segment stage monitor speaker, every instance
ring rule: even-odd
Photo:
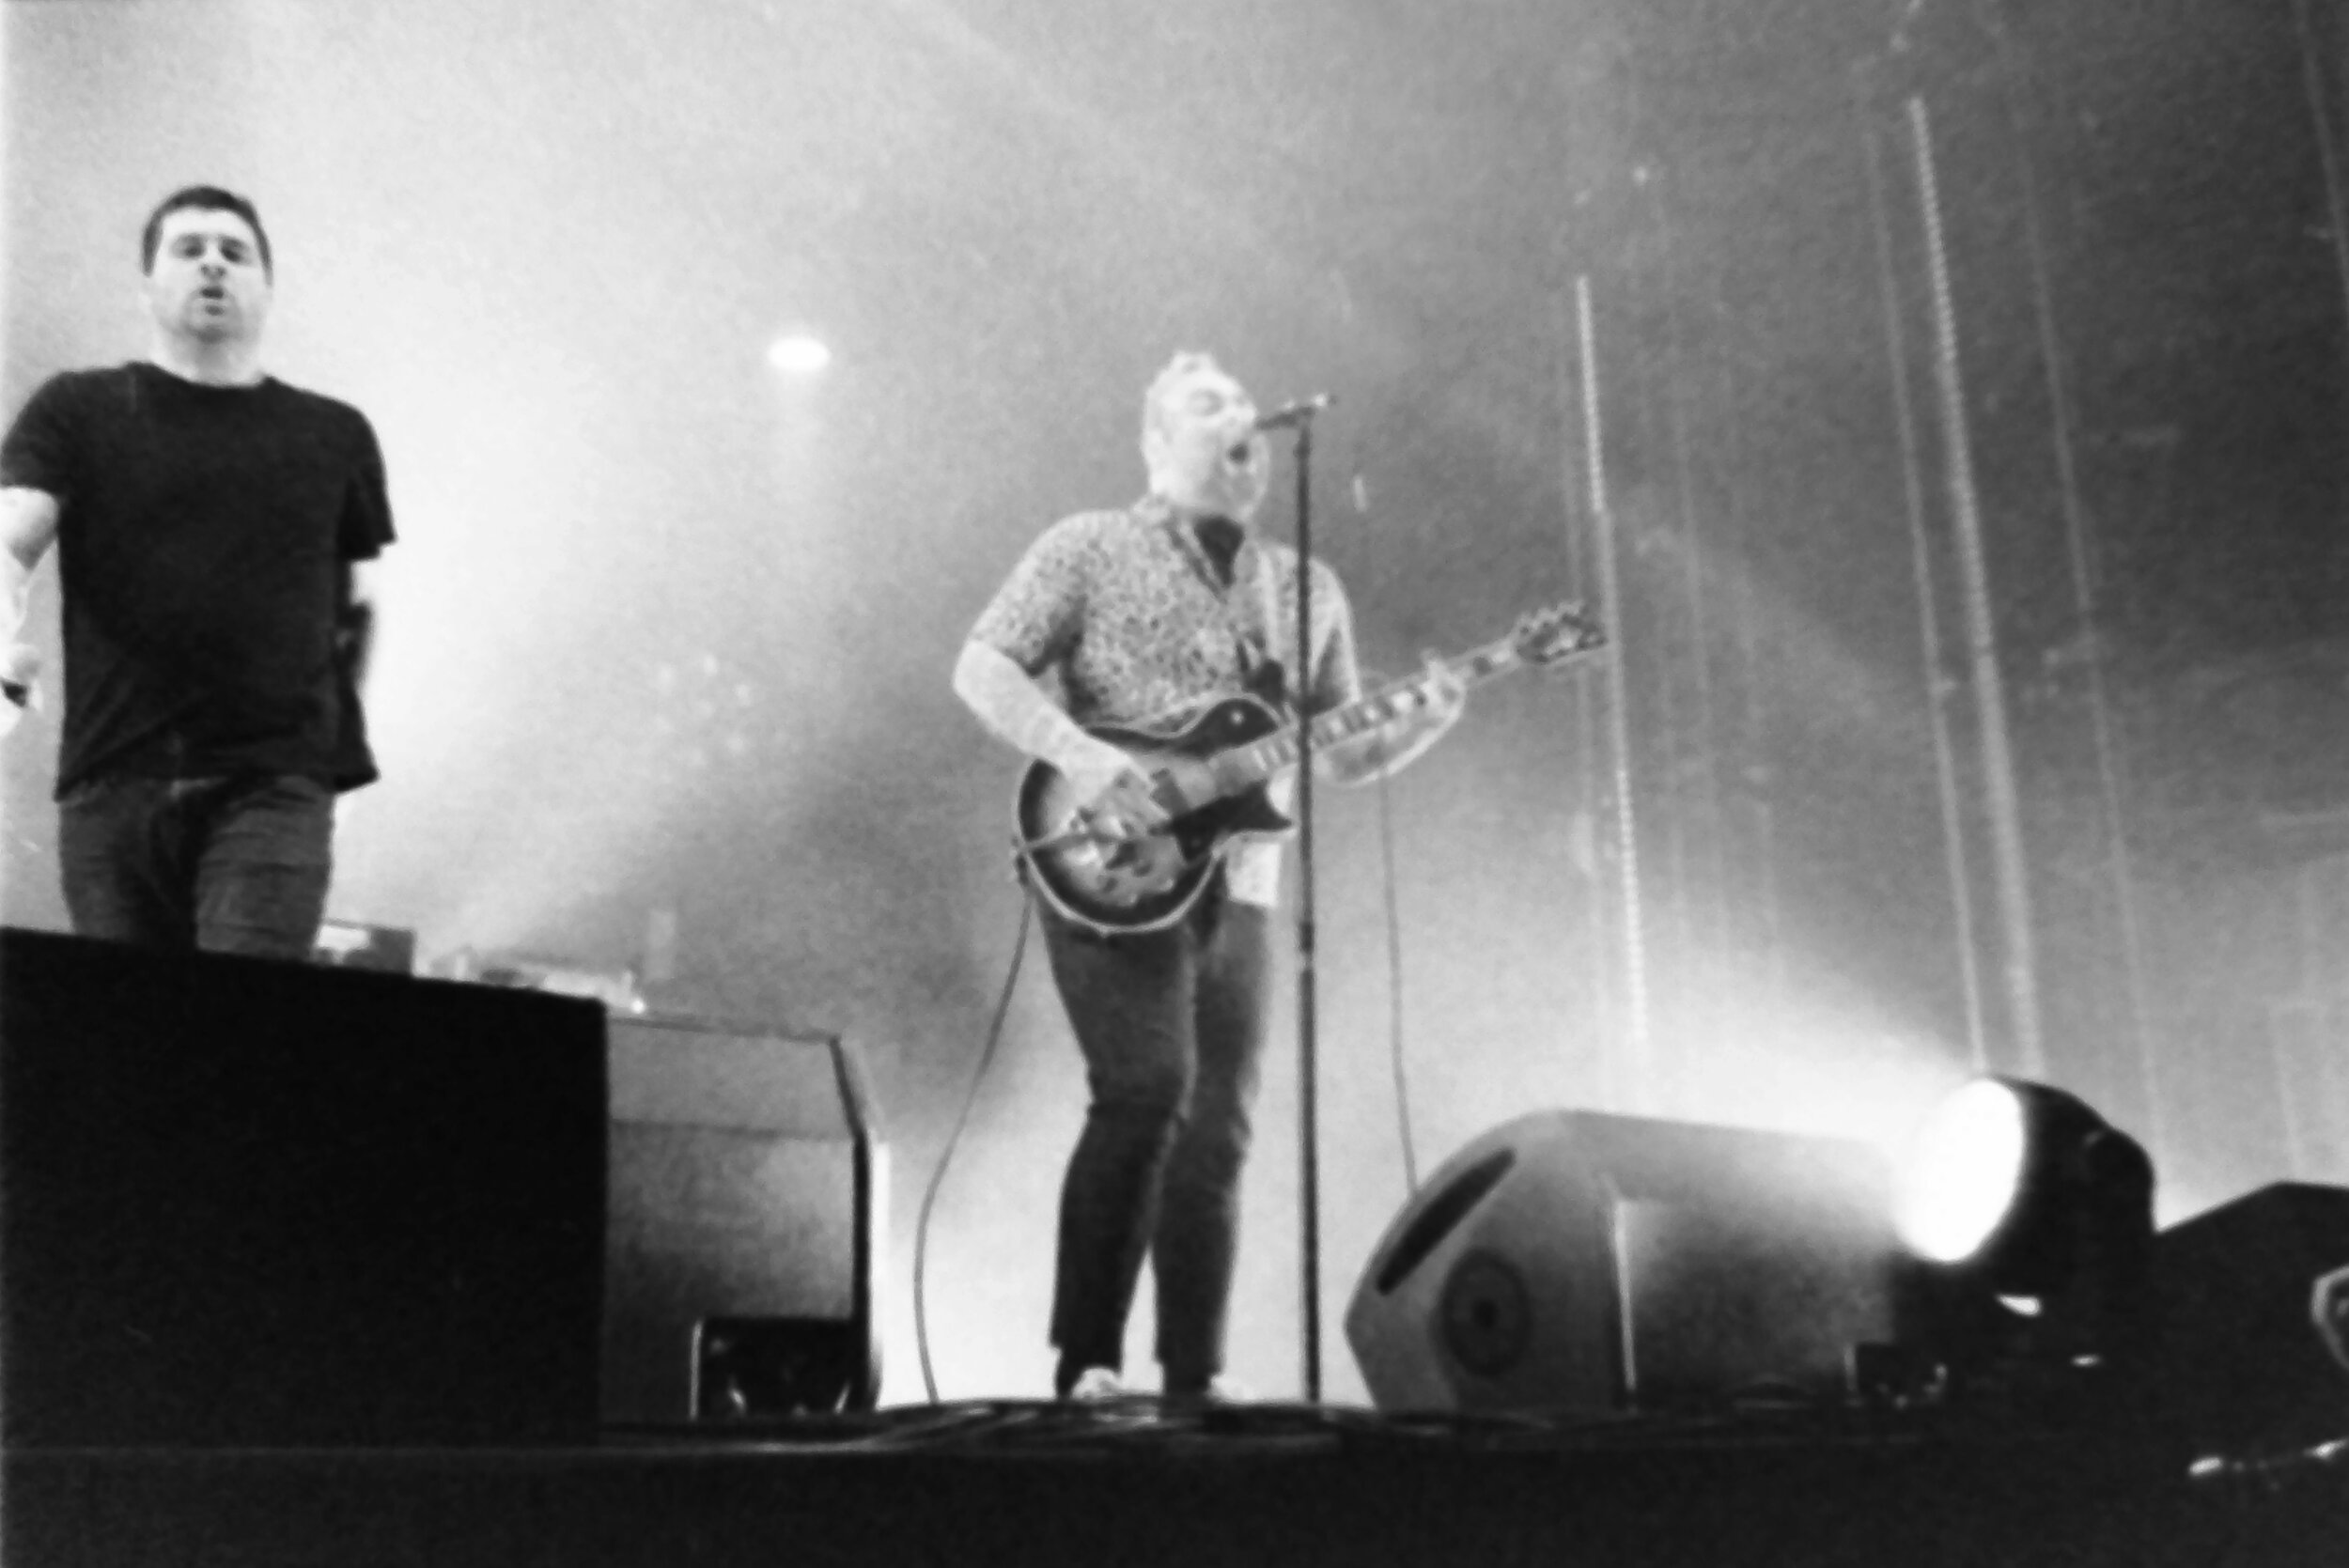
[[[1889,1221],[1889,1175],[1874,1149],[1839,1141],[1575,1111],[1525,1115],[1481,1135],[1446,1162],[1388,1227],[1354,1292],[1345,1325],[1372,1399],[1381,1410],[1515,1411],[1597,1414],[1719,1408],[1745,1394],[1841,1400],[1856,1345],[1897,1343],[1906,1268]]]
[[[6,1442],[22,1447],[557,1445],[595,1441],[606,1130],[602,1010],[588,1002],[318,966],[143,951],[46,933],[0,931],[0,1374]]]
[[[2310,1304],[2316,1278],[2349,1264],[2349,1189],[2281,1182],[2265,1187],[2162,1231],[2155,1241],[2154,1276],[2159,1304],[2165,1405],[2182,1437],[2214,1453],[2276,1452],[2349,1436],[2349,1375],[2329,1358],[2313,1324]]]
[[[610,1022],[611,1165],[602,1418],[607,1427],[668,1427],[810,1411],[871,1408],[879,1397],[880,1364],[875,1312],[876,1260],[884,1249],[886,1160],[859,1060],[844,1040],[614,1015]]]

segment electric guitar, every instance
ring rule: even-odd
[[[1059,770],[1038,759],[1022,775],[1014,802],[1015,848],[1023,877],[1060,915],[1104,936],[1161,930],[1182,919],[1198,896],[1234,834],[1280,834],[1294,823],[1268,801],[1268,787],[1300,753],[1299,726],[1255,695],[1231,695],[1137,726],[1100,725],[1087,732],[1130,753],[1170,821],[1159,833],[1126,838],[1095,824]],[[1470,687],[1518,667],[1549,667],[1605,643],[1605,635],[1576,605],[1563,604],[1524,615],[1508,635],[1446,661],[1444,667]],[[1312,720],[1310,734],[1315,751],[1376,729],[1431,703],[1431,672],[1423,670]]]

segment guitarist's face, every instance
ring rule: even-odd
[[[1220,369],[1202,367],[1177,377],[1162,390],[1143,443],[1153,492],[1187,512],[1220,515],[1246,522],[1262,501],[1268,484],[1269,452],[1266,440],[1255,428],[1256,408],[1243,388]]]

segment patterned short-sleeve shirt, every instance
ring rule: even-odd
[[[1267,656],[1288,668],[1295,659],[1298,558],[1294,550],[1248,537],[1232,557],[1227,587],[1190,527],[1153,498],[1128,508],[1075,514],[1051,526],[1030,547],[975,623],[970,638],[1006,655],[1032,675],[1057,671],[1068,714],[1081,724],[1132,723],[1167,717],[1218,697],[1246,691],[1256,660]],[[1361,692],[1350,610],[1335,572],[1315,561],[1311,580],[1311,675],[1304,706],[1315,713],[1354,700]],[[1242,839],[1228,852],[1226,873],[1231,898],[1269,907],[1278,897],[1279,845]],[[1289,792],[1284,780],[1275,784],[1274,804],[1284,807]]]
[[[1025,553],[974,625],[970,638],[1001,651],[1032,675],[1057,670],[1069,713],[1079,723],[1132,722],[1163,717],[1206,699],[1246,690],[1252,660],[1264,656],[1293,664],[1298,562],[1294,550],[1249,538],[1238,547],[1227,589],[1190,529],[1159,502],[1146,500],[1123,510],[1079,513],[1052,525]],[[1335,573],[1316,561],[1312,581],[1313,670],[1305,706],[1315,712],[1360,695],[1349,607]]]

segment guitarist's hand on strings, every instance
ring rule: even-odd
[[[1428,704],[1423,723],[1439,736],[1460,719],[1465,707],[1468,690],[1466,682],[1441,653],[1427,649],[1423,655],[1426,672],[1422,683],[1427,694]]]
[[[1164,829],[1170,819],[1152,793],[1151,784],[1128,753],[1097,737],[1080,733],[1051,760],[1065,777],[1088,828],[1114,840],[1147,837]]]
[[[1389,725],[1381,736],[1380,765],[1383,771],[1393,772],[1425,752],[1458,722],[1465,708],[1468,688],[1460,676],[1439,652],[1423,652],[1424,672],[1414,683],[1423,695],[1423,703]]]
[[[1063,799],[1076,807],[1083,831],[1105,839],[1125,840],[1151,836],[1167,825],[1167,814],[1153,797],[1151,783],[1127,752],[1081,729],[1037,686],[1024,669],[998,650],[976,641],[965,643],[955,672],[955,691],[995,733],[1020,752],[1051,767],[1067,789]]]

